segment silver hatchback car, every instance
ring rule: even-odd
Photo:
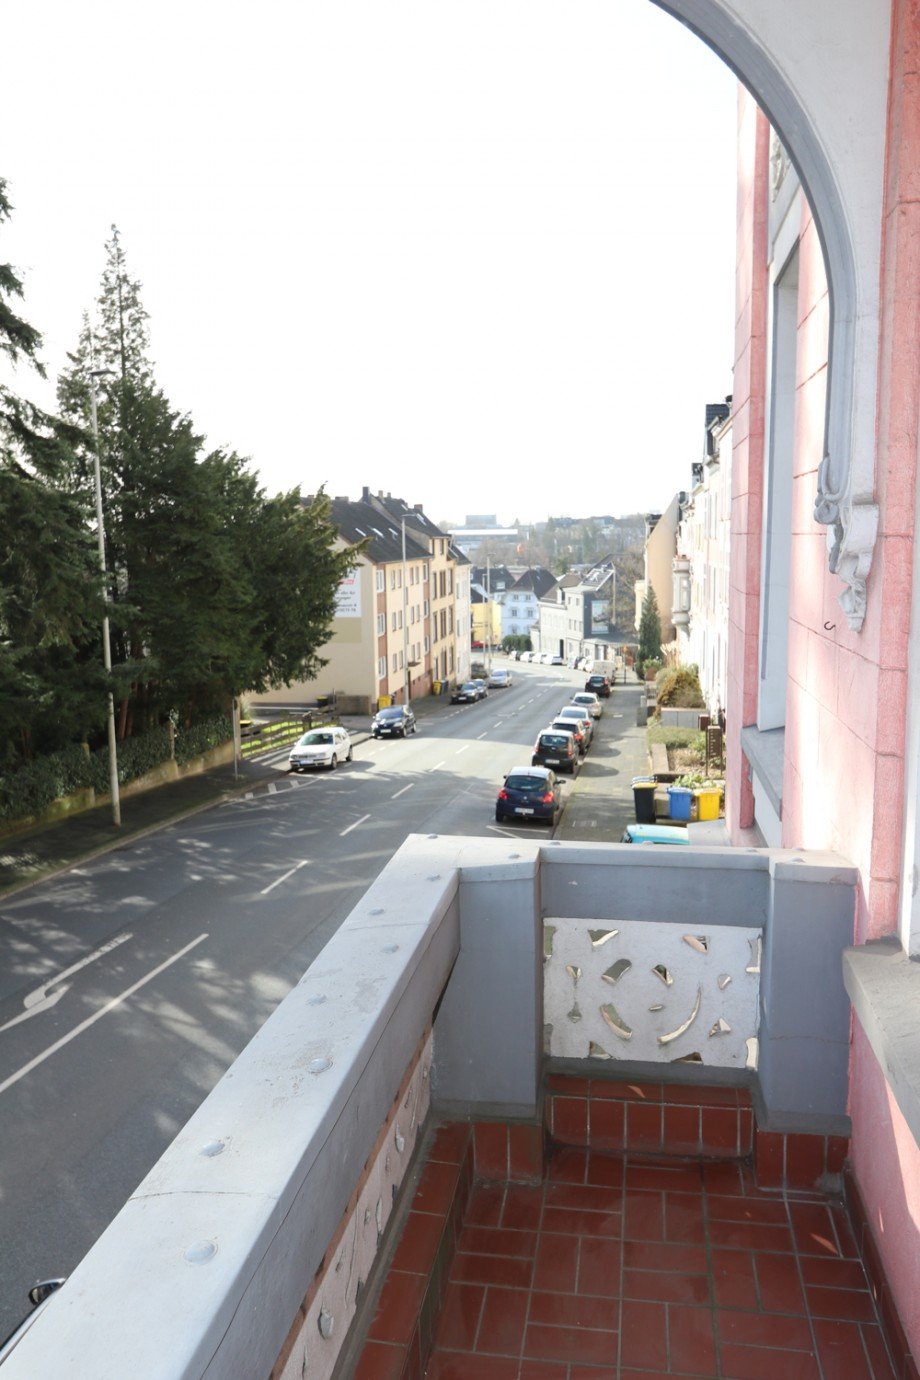
[[[345,729],[338,726],[310,729],[296,742],[289,755],[289,769],[294,772],[322,766],[334,771],[340,761],[352,761],[353,751],[349,735]]]

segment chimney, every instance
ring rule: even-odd
[[[413,506],[414,511],[421,513],[423,512],[423,503],[418,503]]]
[[[370,493],[369,486],[362,486],[362,502],[369,502],[371,497]]]

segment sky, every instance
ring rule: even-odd
[[[359,496],[363,484],[421,503],[436,522],[495,512],[500,522],[660,509],[688,480],[702,449],[704,406],[730,393],[733,346],[736,82],[717,57],[649,0],[375,0],[143,3],[30,0],[5,11],[0,166],[16,211],[0,235],[0,262],[12,261],[25,276],[24,316],[44,334],[43,361],[54,379],[96,298],[111,224],[118,224],[130,274],[142,282],[157,382],[209,441],[249,457],[265,488]],[[15,384],[36,402],[54,397],[20,370]]]

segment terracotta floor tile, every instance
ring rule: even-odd
[[[528,1259],[469,1254],[457,1252],[451,1266],[450,1277],[452,1281],[528,1289],[531,1283],[533,1263]]]
[[[579,1294],[615,1298],[620,1296],[621,1257],[621,1244],[618,1240],[583,1237],[580,1242],[580,1246],[577,1289]]]
[[[873,1322],[877,1319],[874,1304],[869,1293],[855,1290],[847,1290],[806,1285],[806,1295],[809,1309],[814,1317],[848,1320],[856,1322]]]
[[[370,1340],[365,1343],[354,1374],[354,1380],[400,1380],[406,1357],[406,1348]]]
[[[527,1291],[490,1287],[487,1291],[478,1334],[477,1350],[483,1352],[519,1356],[528,1312],[529,1296]]]
[[[872,1325],[862,1325],[861,1330],[864,1347],[871,1364],[874,1380],[895,1380],[895,1373],[890,1358],[884,1337],[880,1327]]]
[[[551,1183],[546,1186],[545,1202],[547,1207],[606,1212],[619,1210],[622,1199],[622,1190],[618,1187],[561,1183]]]
[[[619,1324],[619,1304],[616,1299],[534,1291],[531,1296],[529,1320],[533,1323],[611,1331],[617,1331]]]
[[[703,1201],[700,1194],[665,1193],[664,1201],[665,1240],[670,1242],[702,1244],[706,1239],[706,1228],[703,1212]]]
[[[623,1300],[621,1315],[621,1343],[620,1356],[621,1364],[626,1367],[668,1369],[666,1308],[664,1304]]]
[[[519,1380],[567,1380],[568,1374],[568,1367],[565,1363],[538,1361],[525,1359],[520,1363]]]
[[[444,1221],[439,1215],[411,1211],[407,1218],[392,1261],[393,1268],[426,1275],[430,1272],[444,1228]]]
[[[789,1210],[797,1249],[804,1255],[815,1255],[829,1257],[839,1257],[841,1253],[831,1214],[827,1206],[810,1203],[803,1203],[789,1200]]]
[[[547,1166],[547,1181],[552,1182],[586,1183],[586,1174],[588,1162],[588,1153],[585,1149],[568,1147],[554,1149],[549,1158]]]
[[[671,1371],[642,1369],[644,1370],[621,1369],[616,1377],[611,1380],[691,1380],[688,1376]],[[573,1368],[572,1380],[582,1380],[582,1375],[579,1370],[577,1378]]]
[[[781,1200],[738,1195],[725,1195],[708,1192],[707,1197],[707,1213],[710,1220],[741,1222],[754,1222],[764,1224],[788,1226],[788,1216],[785,1203]]]
[[[524,1341],[524,1356],[540,1359],[561,1360],[596,1365],[615,1365],[617,1358],[617,1334],[610,1331],[598,1331],[561,1326],[545,1326],[540,1324],[528,1323]]]
[[[713,1249],[711,1253],[713,1287],[716,1305],[722,1308],[755,1309],[759,1307],[759,1301],[752,1253],[738,1250]]]
[[[662,1192],[637,1190],[628,1190],[623,1199],[624,1217],[623,1233],[624,1239],[654,1241],[664,1241],[664,1196]]]
[[[749,1191],[741,1163],[733,1161],[725,1161],[716,1163],[703,1163],[702,1168],[702,1181],[707,1192],[722,1195],[741,1195]]]
[[[802,1275],[806,1284],[846,1289],[867,1290],[867,1277],[859,1260],[803,1256],[801,1262]]]
[[[813,1354],[804,1352],[779,1350],[768,1348],[739,1346],[722,1342],[720,1353],[723,1380],[821,1380],[817,1362]]]
[[[811,1330],[807,1318],[803,1317],[764,1314],[729,1310],[719,1310],[717,1318],[719,1333],[722,1342],[757,1347],[777,1347],[784,1350],[813,1351],[813,1344]]]
[[[699,1376],[712,1377],[716,1372],[716,1353],[712,1314],[709,1308],[679,1306],[669,1306],[668,1311],[669,1360],[671,1368],[680,1372]]]
[[[480,1285],[449,1283],[446,1289],[444,1300],[435,1330],[434,1345],[459,1350],[474,1350],[486,1289]]]
[[[428,1159],[460,1164],[465,1154],[470,1138],[470,1126],[466,1123],[450,1123],[436,1128]]]
[[[426,1373],[426,1380],[518,1380],[518,1361],[512,1358],[492,1357],[470,1353],[435,1351],[430,1359]]]
[[[710,1302],[709,1281],[705,1275],[680,1272],[646,1271],[629,1269],[624,1271],[622,1293],[624,1298],[669,1303],[705,1305]]]
[[[414,1211],[434,1212],[446,1215],[458,1183],[459,1167],[454,1164],[429,1161],[423,1169],[412,1206]]]
[[[706,1252],[702,1247],[693,1245],[647,1243],[626,1241],[623,1247],[623,1261],[625,1267],[650,1270],[680,1271],[696,1274],[708,1273],[708,1264]]]
[[[382,1288],[374,1317],[368,1332],[369,1339],[405,1345],[409,1342],[416,1325],[427,1281],[424,1276],[390,1269]]]
[[[805,1315],[807,1311],[805,1299],[799,1276],[798,1261],[795,1256],[759,1253],[754,1256],[761,1306],[767,1312],[787,1313]]]
[[[792,1253],[794,1246],[792,1234],[787,1227],[755,1223],[710,1221],[709,1226],[709,1238],[713,1245],[733,1247],[753,1250]]]
[[[506,1190],[501,1219],[502,1228],[525,1230],[533,1230],[538,1229],[542,1212],[544,1193],[543,1186],[535,1187],[512,1184]]]
[[[840,1205],[835,1204],[830,1208],[830,1213],[836,1232],[839,1248],[839,1252],[844,1258],[859,1259],[859,1251],[847,1213]]]
[[[472,1225],[463,1227],[458,1244],[458,1249],[466,1253],[532,1258],[536,1252],[537,1236],[536,1231],[521,1231],[490,1227]]]
[[[625,1163],[623,1157],[589,1153],[586,1177],[587,1184],[603,1185],[621,1187],[625,1178]]]
[[[618,1380],[619,1372],[616,1366],[591,1367],[572,1365],[569,1369],[570,1380]],[[644,1380],[651,1380],[649,1374],[645,1373]]]
[[[533,1278],[534,1289],[575,1292],[578,1277],[579,1241],[578,1236],[548,1235],[541,1234],[538,1239]]]
[[[555,1208],[546,1206],[543,1213],[542,1232],[611,1237],[619,1237],[621,1233],[622,1219],[620,1212],[599,1212],[585,1209],[565,1208]]]
[[[691,1192],[699,1190],[701,1183],[700,1166],[674,1162],[667,1164],[660,1161],[656,1162],[629,1157],[626,1168],[626,1188],[641,1188]]]
[[[872,1368],[863,1347],[859,1324],[838,1320],[814,1319],[814,1329],[824,1380],[873,1380]]]
[[[504,1190],[500,1185],[476,1185],[472,1191],[465,1216],[465,1224],[498,1226],[501,1220],[504,1200]]]

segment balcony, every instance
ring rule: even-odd
[[[858,1196],[843,1200],[850,1009],[841,977],[841,953],[852,938],[856,872],[833,855],[722,849],[679,850],[416,836],[399,851],[314,964],[212,1092],[7,1361],[3,1380],[58,1374],[98,1377],[411,1377],[570,1380],[646,1375],[892,1377],[883,1332],[859,1252]]]

